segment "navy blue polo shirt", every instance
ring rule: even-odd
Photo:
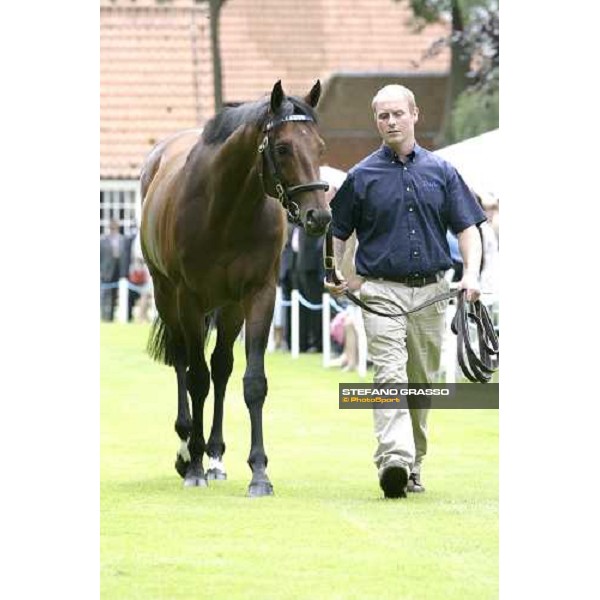
[[[410,275],[425,276],[449,269],[452,264],[446,233],[449,227],[456,235],[471,225],[482,223],[486,218],[476,199],[454,167],[443,159],[416,144],[406,163],[402,163],[392,149],[385,144],[350,170],[347,177],[331,203],[333,236],[345,241],[356,230],[359,243],[355,261],[357,273],[366,277],[396,278]]]

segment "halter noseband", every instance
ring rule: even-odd
[[[284,123],[301,121],[308,122],[315,122],[310,116],[295,114],[269,121],[264,128],[265,135],[257,151],[262,155],[267,167],[268,171],[274,182],[274,185],[278,200],[287,213],[288,220],[293,223],[301,224],[300,211],[298,204],[292,200],[293,196],[302,192],[317,190],[327,191],[330,188],[327,182],[320,180],[289,187],[283,183],[280,169],[273,153],[273,145],[271,137],[272,131],[278,126]]]

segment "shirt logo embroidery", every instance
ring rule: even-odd
[[[428,191],[436,191],[440,190],[440,185],[437,181],[433,180],[425,179],[422,182],[423,187]]]

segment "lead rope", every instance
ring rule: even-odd
[[[457,337],[457,359],[462,371],[467,379],[473,382],[486,383],[490,381],[494,373],[499,367],[499,341],[487,310],[480,300],[473,302],[466,301],[466,292],[462,290],[452,290],[439,295],[412,309],[407,311],[400,306],[390,301],[400,312],[396,313],[382,312],[372,308],[358,298],[350,290],[345,290],[344,295],[352,302],[368,312],[382,317],[395,318],[408,315],[419,311],[435,303],[457,297],[457,306],[456,313],[451,324],[451,330]],[[333,236],[330,226],[326,234],[324,264],[326,281],[337,285],[341,283],[336,273],[333,249]],[[479,350],[479,357],[473,349],[469,334],[469,322],[473,322],[476,327]]]

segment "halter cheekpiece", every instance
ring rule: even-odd
[[[264,128],[264,138],[259,146],[258,151],[263,157],[270,175],[273,179],[274,185],[278,200],[287,213],[288,220],[293,223],[297,224],[301,224],[300,211],[298,204],[292,200],[293,196],[299,193],[308,191],[319,190],[327,191],[329,188],[329,184],[323,180],[319,180],[307,183],[289,187],[283,183],[280,169],[273,153],[273,146],[271,136],[274,129],[281,124],[288,122],[314,122],[313,118],[307,115],[299,114],[293,114],[269,121]]]

